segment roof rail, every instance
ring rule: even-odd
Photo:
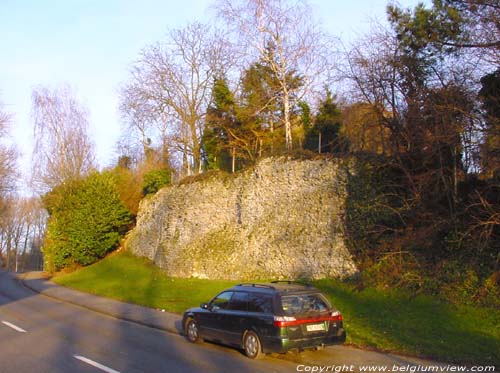
[[[271,283],[277,283],[275,284],[281,283],[285,283],[290,285],[295,284],[295,285],[299,285],[307,287],[313,287],[311,284],[298,281],[288,280],[274,280],[276,281],[271,281]]]
[[[272,285],[253,283],[241,283],[236,285],[237,286],[241,286],[254,287],[267,288],[271,289],[275,289],[275,287],[271,286]]]

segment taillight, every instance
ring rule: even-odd
[[[311,323],[329,321],[335,322],[339,322],[343,320],[341,313],[337,311],[332,311],[328,316],[296,319],[295,317],[287,316],[274,316],[274,320],[273,322],[274,326],[279,327],[285,327],[294,326]]]
[[[297,321],[295,317],[285,316],[274,316],[274,323],[273,321],[274,326],[279,327],[284,327],[291,326]]]
[[[338,311],[334,311],[331,313],[330,320],[333,321],[342,321],[343,319],[342,314]]]

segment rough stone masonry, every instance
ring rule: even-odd
[[[344,225],[348,160],[287,160],[280,158],[263,160],[252,169],[230,177],[210,177],[198,182],[165,187],[152,197],[146,199],[141,203],[136,226],[127,238],[126,247],[136,254],[151,259],[169,275],[175,277],[190,277],[216,279],[283,279],[341,277],[354,275],[358,271],[344,242]]]

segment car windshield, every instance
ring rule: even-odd
[[[305,295],[298,295],[282,296],[282,307],[285,315],[291,316],[312,313],[319,313],[327,311],[330,309],[329,303],[322,295],[318,294],[309,294]]]

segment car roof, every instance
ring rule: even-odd
[[[311,285],[303,283],[291,281],[274,281],[270,283],[242,283],[234,286],[231,290],[235,290],[251,292],[260,293],[274,294],[278,293],[282,295],[289,294],[312,293],[316,293],[321,292]]]

